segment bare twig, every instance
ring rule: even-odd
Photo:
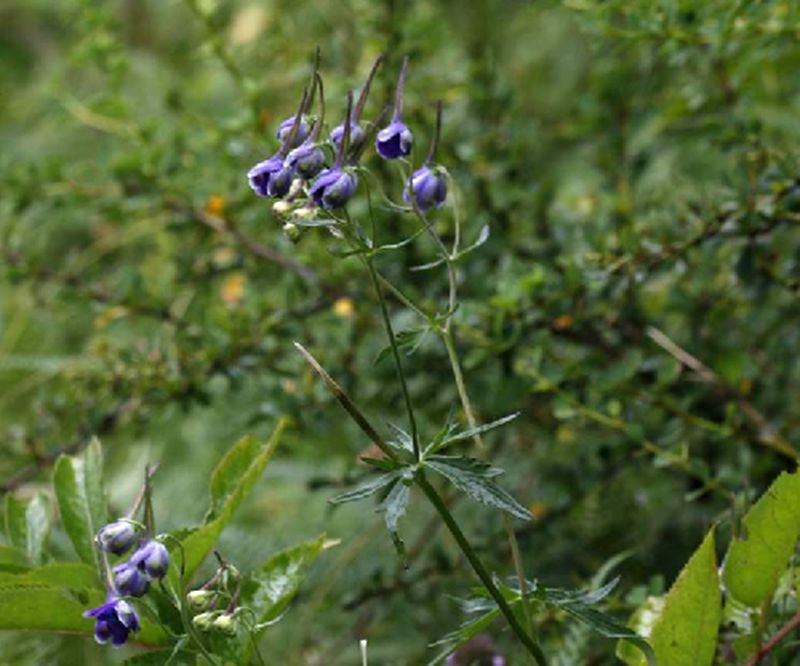
[[[798,612],[764,644],[760,646],[756,653],[745,663],[745,666],[758,666],[765,657],[776,648],[778,644],[796,629],[800,628],[800,612]]]

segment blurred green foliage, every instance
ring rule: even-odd
[[[491,239],[459,264],[461,304],[454,323],[469,388],[482,421],[522,409],[518,422],[488,438],[514,492],[539,519],[518,531],[526,572],[550,584],[580,585],[613,556],[629,550],[611,609],[624,614],[669,584],[715,520],[730,535],[745,505],[796,459],[800,261],[800,78],[800,5],[790,1],[473,0],[160,1],[17,0],[0,6],[0,263],[0,484],[24,498],[45,487],[57,452],[78,450],[96,433],[106,444],[108,485],[117,512],[134,493],[146,461],[161,461],[155,507],[165,530],[202,517],[208,472],[226,447],[247,431],[264,437],[284,413],[295,425],[265,478],[222,539],[222,551],[251,566],[278,549],[324,532],[344,542],[320,563],[285,622],[268,634],[268,653],[275,664],[357,664],[357,639],[367,635],[375,664],[420,664],[431,656],[425,646],[462,620],[448,594],[463,595],[473,581],[448,538],[430,538],[427,509],[418,503],[404,526],[408,546],[421,551],[408,572],[399,567],[379,516],[366,520],[353,507],[330,508],[325,499],[367,474],[356,458],[367,445],[291,348],[300,339],[378,420],[402,420],[402,403],[389,360],[374,363],[385,343],[367,282],[357,262],[333,257],[326,233],[306,233],[296,246],[282,236],[267,204],[251,195],[244,173],[271,152],[276,124],[294,111],[314,47],[320,45],[331,117],[338,117],[346,91],[359,85],[378,52],[389,54],[366,114],[373,118],[391,95],[401,56],[411,55],[406,120],[418,136],[417,162],[433,126],[433,101],[446,104],[440,159],[454,177],[453,207],[435,219],[445,237],[458,213],[471,241],[487,223]],[[435,432],[456,400],[443,347],[427,337],[406,362],[424,430]],[[12,664],[114,664],[120,657],[79,638],[0,637],[3,659]],[[412,272],[410,268],[435,258],[435,248],[422,240],[377,261],[382,271],[424,303],[443,303],[447,286],[444,271]],[[545,621],[541,635],[556,664],[612,664],[614,645],[567,624]],[[511,573],[502,522],[484,509],[462,503],[455,512],[496,572]],[[408,233],[401,217],[379,210],[382,239],[398,240]],[[51,535],[52,556],[74,558],[63,532]],[[415,328],[414,315],[392,304],[398,330]],[[495,641],[513,658],[515,642],[496,625]]]

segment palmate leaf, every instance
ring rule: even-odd
[[[374,478],[361,486],[355,489],[330,498],[328,501],[333,504],[341,504],[349,502],[361,500],[371,496],[398,479],[402,473],[395,471]]]
[[[440,433],[428,446],[425,451],[426,455],[435,453],[440,450],[452,444],[471,439],[476,436],[485,433],[502,426],[510,422],[518,417],[521,412],[516,412],[486,424],[468,428],[459,432],[453,432],[453,428],[448,428],[444,434]]]
[[[478,502],[504,511],[523,520],[531,520],[532,516],[529,511],[515,500],[510,494],[495,483],[494,478],[500,475],[504,472],[480,461],[466,457],[433,455],[425,459],[425,466],[442,475],[472,499]]]

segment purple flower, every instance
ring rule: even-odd
[[[141,597],[149,590],[150,578],[148,574],[142,571],[130,559],[130,561],[117,565],[113,569],[114,587],[119,594],[125,596]]]
[[[310,188],[310,194],[316,204],[327,210],[339,208],[345,205],[355,192],[358,182],[357,176],[353,171],[335,166],[331,169],[326,169],[319,175]]]
[[[268,159],[260,162],[250,169],[247,175],[251,189],[260,197],[281,197],[286,195],[290,189],[294,171],[286,165],[283,155],[278,153]]]
[[[96,540],[99,548],[105,551],[116,555],[120,555],[128,551],[133,545],[136,539],[136,528],[130,521],[124,520],[119,520],[106,525],[97,533]]]
[[[388,126],[377,133],[376,140],[376,149],[380,156],[386,159],[394,159],[407,156],[410,154],[413,141],[413,135],[406,125],[401,120],[393,120]]]
[[[365,139],[365,133],[360,124],[356,121],[352,121],[350,125],[350,151],[356,151],[362,145]],[[331,141],[338,152],[341,143],[344,139],[345,125],[342,123],[333,129],[330,136]]]
[[[128,562],[129,565],[137,568],[139,572],[143,573],[153,578],[162,578],[167,572],[169,565],[169,553],[164,545],[154,540],[150,540],[142,546],[137,549]]]
[[[413,191],[414,199],[417,207],[424,212],[433,207],[439,208],[444,202],[447,194],[447,186],[445,172],[441,167],[424,165],[413,174],[409,188],[408,185],[402,194],[405,202],[411,204],[411,194],[409,190]]]
[[[321,148],[309,140],[290,152],[287,157],[285,163],[288,168],[295,170],[302,177],[308,179],[313,178],[324,166],[325,156]]]
[[[105,604],[82,613],[84,617],[96,620],[94,635],[97,642],[105,645],[110,639],[114,648],[124,644],[131,632],[138,632],[140,628],[139,619],[134,609],[125,601],[112,596],[108,598]]]
[[[287,147],[292,148],[297,147],[303,143],[310,133],[310,129],[308,121],[305,116],[301,116],[295,136],[292,145]],[[286,119],[281,123],[277,132],[277,137],[282,144],[287,144],[293,126],[295,121],[295,115]]]
[[[413,139],[413,135],[406,125],[402,121],[403,96],[409,58],[405,57],[398,81],[393,115],[390,124],[383,129],[377,134],[375,142],[377,152],[385,159],[394,159],[410,155]]]

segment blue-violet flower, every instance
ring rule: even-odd
[[[319,175],[310,188],[310,195],[317,205],[327,210],[339,208],[345,205],[355,192],[358,182],[357,175],[351,170],[335,166],[330,169],[326,169]]]
[[[141,570],[131,561],[116,565],[113,570],[114,587],[119,594],[125,596],[141,597],[147,592],[150,582],[150,576]]]
[[[310,179],[317,175],[324,166],[325,156],[321,148],[311,140],[308,140],[301,145],[290,152],[285,161],[285,165],[296,172],[305,179]]]
[[[134,545],[137,535],[137,531],[135,525],[129,521],[125,520],[119,520],[102,527],[97,534],[96,539],[99,548],[105,551],[116,555],[120,555],[126,552]]]
[[[164,545],[154,540],[150,540],[142,546],[138,548],[128,561],[130,565],[136,567],[139,571],[144,573],[153,578],[161,578],[166,575],[169,565],[169,553]]]
[[[410,188],[407,186],[403,193],[403,197],[407,204],[411,204],[411,193],[409,189],[413,192],[415,204],[423,213],[433,207],[439,208],[444,202],[447,194],[447,184],[446,177],[443,167],[425,165],[415,171],[411,179]]]
[[[306,116],[301,116],[298,125],[297,131],[293,141],[289,148],[295,148],[302,144],[308,136],[310,132],[310,126]],[[292,116],[282,121],[277,132],[277,137],[282,144],[286,144],[289,139],[291,131],[295,121],[295,116]]]
[[[96,642],[104,644],[111,640],[113,646],[118,647],[124,644],[131,632],[138,632],[140,628],[139,618],[132,606],[125,601],[114,597],[109,597],[106,603],[83,613],[83,617],[96,619],[94,634]]]
[[[283,155],[279,153],[257,164],[249,170],[247,175],[251,189],[260,197],[281,197],[286,195],[290,189],[293,176],[293,170],[286,166]]]
[[[386,159],[394,159],[410,155],[413,139],[412,133],[402,121],[403,96],[408,64],[407,56],[403,62],[397,86],[394,110],[391,122],[377,134],[375,142],[376,149],[380,156]]]

